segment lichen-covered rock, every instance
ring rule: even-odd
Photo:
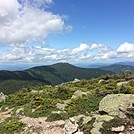
[[[81,81],[80,80],[76,78],[71,82],[74,83]]]
[[[108,95],[102,99],[99,105],[99,110],[100,112],[104,112],[110,115],[117,116],[121,117],[119,118],[124,118],[126,117],[125,113],[126,113],[128,107],[134,103],[134,95],[132,94],[110,94],[112,95]]]
[[[125,81],[123,82],[118,82],[117,85],[118,87],[127,86],[129,82],[130,81]]]
[[[78,130],[78,124],[75,123],[74,125],[70,120],[66,120],[65,123],[65,127],[64,125],[65,130],[65,134],[73,134],[77,132]]]
[[[104,79],[100,79],[98,83],[100,84],[104,82],[105,80]]]
[[[96,119],[93,125],[93,129],[91,130],[91,134],[101,134],[101,132],[99,130],[101,129],[104,122],[105,121],[109,121],[113,119],[114,117],[106,115],[99,115],[95,117],[97,118]]]
[[[63,103],[65,104],[59,103],[57,103],[56,106],[58,109],[63,110],[64,110],[64,109],[67,104]]]
[[[82,115],[75,116],[68,119],[72,122],[73,122],[77,123],[86,116],[84,115],[80,114]]]
[[[19,115],[17,114],[21,115],[24,115],[24,108],[20,108],[16,110],[16,114]]]
[[[107,115],[100,115],[96,118],[96,122],[100,122],[109,121],[113,119],[114,117]]]
[[[83,92],[80,90],[78,90],[74,92],[74,95],[70,98],[82,97],[82,95],[87,95],[87,92]]]
[[[92,120],[92,117],[88,116],[85,116],[83,119],[83,124],[87,124],[88,122]]]
[[[101,127],[102,129],[102,126],[103,122],[95,122],[93,125],[93,129],[91,130],[91,134],[101,134],[101,132],[99,131]]]

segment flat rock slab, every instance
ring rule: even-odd
[[[125,118],[126,117],[125,114],[124,114],[128,107],[130,107],[134,102],[134,94],[111,94],[109,95],[108,95],[102,99],[99,105],[99,111],[108,113],[109,115],[118,116],[121,118]]]

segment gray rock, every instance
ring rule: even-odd
[[[99,83],[99,84],[104,82],[105,80],[104,79],[100,79],[98,83]]]
[[[0,96],[0,102],[5,101],[5,100],[7,96],[8,95],[4,95],[1,91]]]
[[[74,125],[70,120],[66,120],[65,123],[65,127],[64,125],[65,130],[65,134],[73,134],[77,132],[78,130],[78,124],[75,123]]]
[[[117,132],[121,132],[124,131],[125,127],[126,126],[121,125],[123,126],[116,127],[112,127],[111,131]]]
[[[121,118],[125,118],[126,117],[125,113],[128,107],[134,103],[134,95],[132,94],[110,94],[112,95],[108,95],[102,99],[99,105],[99,111],[102,111],[108,113],[110,115],[117,116]]]
[[[118,87],[127,86],[129,82],[130,81],[126,81],[124,82],[118,82],[117,85]]]
[[[82,97],[82,95],[87,95],[87,92],[83,92],[80,90],[78,90],[74,92],[74,95],[70,98]]]
[[[77,123],[82,119],[86,116],[85,115],[81,115],[83,114],[69,118],[70,121],[76,123]]]
[[[92,117],[88,116],[85,116],[83,119],[83,124],[87,124],[88,122],[92,120]]]
[[[23,115],[24,115],[24,108],[20,108],[16,110],[16,114]]]
[[[107,115],[100,115],[96,117],[96,122],[102,122],[107,121],[105,122],[112,120],[114,117]]]
[[[64,109],[67,104],[65,103],[66,104],[58,103],[57,102],[56,106],[58,109],[63,110],[64,110]]]
[[[91,134],[101,134],[101,132],[99,130],[101,129],[104,122],[105,121],[109,121],[113,119],[114,117],[106,115],[98,115],[97,114],[96,119],[93,125],[93,129],[91,130]]]
[[[103,122],[95,122],[93,125],[93,129],[91,130],[91,134],[101,134],[101,132],[99,131],[101,127],[102,129],[102,126]]]
[[[71,82],[74,83],[81,81],[80,80],[76,78]]]

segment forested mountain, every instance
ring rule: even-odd
[[[7,90],[17,90],[20,86],[26,87],[29,85],[40,84],[51,85],[55,85],[70,81],[74,80],[75,78],[82,79],[88,79],[95,78],[101,75],[109,74],[113,74],[113,72],[99,69],[97,68],[92,69],[82,68],[76,67],[70,64],[66,63],[58,63],[48,66],[39,66],[35,67],[22,71],[0,71],[0,91]]]
[[[128,71],[134,72],[134,66],[127,65],[113,64],[113,65],[102,67],[99,68],[101,69],[114,72],[115,73],[119,73],[123,72]]]

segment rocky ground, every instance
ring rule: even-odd
[[[9,100],[6,100],[6,96],[2,93],[0,93],[0,103],[1,108],[0,111],[0,134],[134,134],[134,80],[128,81],[121,80],[116,78],[116,83],[113,78],[109,80],[102,79],[98,79],[90,81],[83,81],[79,84],[79,80],[76,80],[77,84],[75,85],[75,80],[72,83],[76,86],[72,87],[69,82],[68,84],[72,88],[67,87],[66,82],[64,87],[60,86],[50,88],[47,90],[43,88],[39,91],[35,89],[30,91],[30,90],[18,93],[9,97]],[[45,116],[43,115],[50,107],[55,108],[50,110]],[[37,109],[36,116],[30,116],[35,112]],[[87,89],[85,90],[84,84],[87,84]],[[69,97],[65,96],[68,92]],[[10,131],[6,131],[7,128]],[[8,133],[12,131],[14,133]]]
[[[73,117],[70,118],[64,121],[64,120],[53,121],[51,122],[46,121],[47,117],[32,118],[24,116],[19,115],[18,117],[20,121],[21,121],[28,125],[24,128],[24,130],[19,134],[83,134],[83,133],[79,128],[79,122],[82,118],[83,120],[82,124],[88,124],[94,117],[95,121],[94,122],[90,133],[93,134],[107,134],[107,132],[108,132],[112,134],[134,134],[134,119],[132,118],[134,113],[133,114],[134,106],[133,108],[134,100],[134,95],[130,94],[110,94],[112,95],[108,95],[102,99],[99,105],[99,109],[98,113],[93,113],[92,112],[90,116],[81,115]],[[1,112],[0,115],[0,122],[3,122],[6,118],[11,117],[12,111],[12,109],[9,109],[5,112]],[[111,121],[117,118],[118,116],[118,122],[120,119],[120,123],[115,124],[111,125],[112,123]],[[130,109],[132,110],[132,112],[127,110]],[[111,123],[109,127],[108,125],[109,122]],[[106,127],[106,123],[108,128],[104,128]]]

